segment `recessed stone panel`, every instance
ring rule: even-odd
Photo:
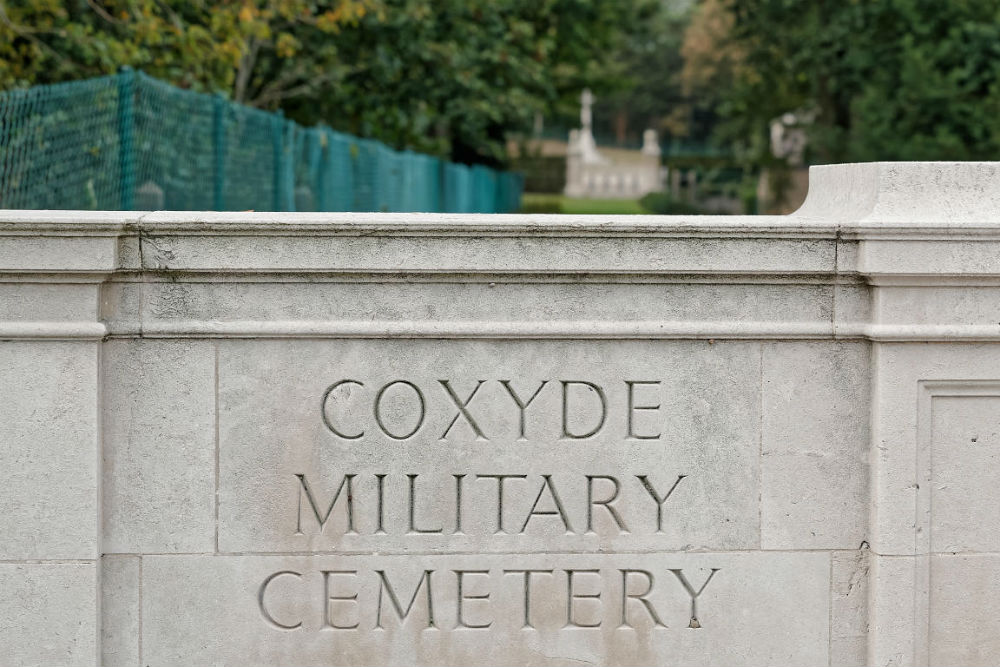
[[[757,343],[661,342],[278,341],[222,344],[219,367],[220,490],[219,545],[222,552],[330,551],[397,551],[510,552],[696,549],[747,549],[758,545],[759,347]]]
[[[857,549],[866,538],[868,522],[869,477],[868,472],[869,429],[869,402],[868,345],[855,342],[782,342],[763,345],[762,503],[762,547],[777,549],[804,548]]]
[[[104,413],[105,437],[103,500],[104,553],[211,552],[215,547],[215,345],[206,341],[113,340],[105,342],[104,385],[106,408]]]
[[[997,509],[1000,505],[1000,384],[996,384],[990,392],[997,395],[937,396],[932,397],[932,426],[929,458],[930,474],[930,547],[933,552],[1000,551],[1000,525],[996,520]],[[977,383],[969,383],[969,390],[973,390]]]
[[[807,665],[826,664],[829,645],[829,555],[821,553],[769,553],[633,554],[601,555],[559,554],[356,556],[151,556],[143,558],[143,664],[152,667],[329,667],[335,665],[563,665],[583,663],[609,665]]]
[[[994,611],[1000,607],[1000,557],[995,554],[952,555],[933,555],[930,560],[930,571],[928,656],[930,665],[967,665],[971,667],[996,665],[996,656],[1000,654],[1000,616]]]
[[[29,559],[94,559],[98,548],[98,500],[96,491],[99,466],[98,345],[92,342],[0,342],[0,490],[0,560]]]

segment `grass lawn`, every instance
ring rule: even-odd
[[[554,194],[524,193],[522,201],[522,212],[529,213],[599,214],[649,214],[636,200],[618,199],[576,199]]]

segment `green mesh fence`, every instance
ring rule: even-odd
[[[182,90],[137,72],[127,70],[117,75],[75,82],[0,92],[0,208],[19,209],[343,211],[510,212],[519,209],[523,182],[520,174],[445,162],[431,156],[391,149],[380,142],[349,136],[321,126],[305,128],[281,116],[229,102],[225,98]]]

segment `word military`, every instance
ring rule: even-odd
[[[304,473],[295,474],[295,535],[322,533],[330,522],[338,534],[459,535],[469,533],[502,535],[527,533],[532,527],[564,535],[601,533],[606,534],[665,533],[668,502],[687,475],[571,475],[498,473],[426,474],[345,474],[332,484],[328,478],[321,480],[322,486]]]

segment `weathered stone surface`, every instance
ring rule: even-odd
[[[968,665],[974,667],[993,665],[1000,650],[1000,616],[987,610],[996,610],[1000,604],[1000,557],[994,554],[932,555],[930,562],[929,630],[927,639],[929,647],[928,664],[939,665]]]
[[[105,398],[105,455],[103,497],[104,553],[184,552],[213,551],[215,546],[215,356],[213,344],[202,341],[152,341],[112,340],[105,344],[104,384]]]
[[[142,293],[142,318],[146,329],[207,320],[235,322],[270,321],[282,322],[340,320],[349,322],[381,319],[393,322],[523,322],[540,322],[586,320],[598,322],[658,322],[683,320],[709,322],[808,322],[818,326],[830,322],[834,305],[833,287],[813,284],[735,285],[677,283],[666,280],[644,283],[591,281],[553,284],[540,288],[539,284],[493,276],[490,280],[472,279],[460,285],[416,279],[387,287],[383,282],[301,281],[258,283],[206,282],[157,282],[130,285],[129,290]]]
[[[935,397],[932,404],[931,449],[929,453],[931,522],[930,551],[934,553],[947,552],[1000,552],[1000,526],[996,520],[996,508],[1000,506],[1000,396],[1000,383],[991,395],[947,396]]]
[[[98,618],[96,614],[97,602],[95,595],[96,575],[94,563],[0,563],[0,651],[5,665],[20,666],[84,667],[95,665]]]
[[[760,543],[756,502],[759,495],[759,345],[751,343],[611,343],[427,341],[274,341],[225,344],[220,353],[220,549],[226,553],[329,550],[570,551],[680,549],[749,549]],[[353,475],[353,533],[343,499],[322,531],[308,498],[322,514],[347,475]],[[555,495],[565,514],[532,515],[532,510],[557,511]],[[610,506],[588,505],[588,492],[595,501],[617,498]],[[380,529],[378,517],[380,483],[384,520]],[[507,475],[502,499],[496,475]],[[521,413],[510,392],[529,406]],[[456,406],[466,402],[467,419]]]
[[[693,554],[539,555],[277,556],[149,556],[143,558],[143,664],[155,667],[178,665],[263,667],[276,664],[301,666],[406,664],[485,665],[645,664],[656,665],[723,664],[826,664],[829,644],[829,556],[821,553],[729,553]],[[623,613],[623,570],[647,570],[654,581],[645,606],[638,598],[629,598]],[[691,596],[672,571],[677,569],[695,590],[703,590],[697,601],[697,628],[692,628]],[[638,596],[648,590],[646,574],[631,573],[628,594]],[[544,571],[532,575],[526,620],[524,569]],[[401,623],[394,599],[405,613],[412,598],[414,604]],[[461,622],[457,572],[462,572]],[[574,596],[571,608],[568,595],[571,577]],[[426,580],[432,583],[429,609]],[[665,627],[656,626],[652,613]],[[490,624],[489,628],[464,627]]]
[[[0,342],[0,514],[0,560],[41,559],[92,559],[96,557],[98,546],[97,524],[98,500],[95,494],[98,472],[98,408],[96,397],[98,354],[96,344],[89,342],[19,342]]]
[[[857,549],[866,536],[868,520],[868,407],[869,403],[868,346],[860,343],[783,343],[770,343],[763,346],[762,475],[761,519],[762,545],[764,549]]]
[[[831,554],[831,592],[830,665],[866,665],[869,631],[868,607],[870,584],[870,551],[866,550],[835,552]]]
[[[141,560],[140,556],[106,555],[101,558],[101,614],[106,621],[101,626],[101,667],[133,667],[140,664],[140,594]]]
[[[978,665],[1000,663],[998,608],[1000,393],[1000,167],[994,163],[845,165],[817,168],[803,209],[788,217],[477,216],[348,214],[4,212],[0,243],[0,663],[15,665],[304,667],[343,664]]]

